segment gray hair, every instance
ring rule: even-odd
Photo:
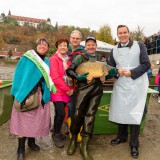
[[[77,30],[73,30],[70,35],[70,36],[74,33],[78,33],[81,39],[82,37],[82,36],[81,32]]]

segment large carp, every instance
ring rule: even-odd
[[[108,74],[108,71],[107,66],[104,62],[96,61],[86,61],[88,62],[81,63],[76,69],[76,73],[78,74],[82,74],[86,72],[90,72],[89,73],[87,76],[87,82],[89,83],[91,82],[93,78],[100,78],[103,83],[105,80],[105,76],[109,75]]]

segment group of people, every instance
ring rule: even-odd
[[[154,82],[154,86],[155,84],[154,90],[158,91],[159,93],[157,94],[152,94],[153,97],[157,97],[158,99],[158,103],[160,103],[160,67],[159,68],[157,74],[155,75]],[[152,71],[153,71],[154,66],[152,63],[151,66],[149,70],[148,69],[147,73],[149,80],[150,82],[150,80],[153,75]]]
[[[70,127],[71,137],[67,152],[68,155],[72,155],[75,153],[77,146],[77,138],[79,131],[83,139],[80,141],[80,152],[84,160],[92,160],[93,158],[89,151],[89,143],[91,139],[93,130],[95,117],[101,98],[103,94],[102,79],[101,77],[93,77],[89,83],[87,79],[90,73],[89,69],[80,75],[76,70],[85,63],[90,62],[102,61],[101,57],[96,53],[97,43],[95,36],[88,36],[85,41],[85,49],[80,44],[82,36],[78,30],[74,30],[70,36],[70,42],[66,39],[60,39],[56,41],[55,45],[57,49],[55,53],[50,59],[46,58],[46,53],[49,48],[49,42],[44,38],[38,39],[36,43],[37,45],[35,51],[37,55],[46,65],[42,65],[42,68],[47,66],[51,72],[48,75],[54,83],[56,90],[52,91],[52,86],[48,85],[45,75],[40,71],[36,64],[25,56],[22,56],[15,70],[11,92],[15,100],[18,100],[22,107],[29,96],[37,90],[39,94],[39,107],[33,110],[25,112],[18,112],[13,105],[10,123],[10,132],[13,134],[18,136],[17,160],[25,160],[25,142],[28,138],[28,146],[34,151],[40,150],[40,148],[35,142],[35,138],[48,136],[51,127],[50,116],[50,101],[53,102],[55,110],[54,122],[52,132],[52,137],[55,145],[60,148],[64,146],[65,135],[61,133],[63,121],[66,113],[65,110],[66,104],[69,110],[68,117],[71,117],[71,125]],[[115,79],[109,114],[109,120],[119,124],[117,138],[111,141],[111,145],[117,145],[126,142],[128,138],[128,125],[132,126],[131,127],[130,131],[131,135],[130,137],[131,155],[134,159],[140,155],[138,149],[139,145],[138,136],[139,138],[140,125],[144,111],[148,85],[147,71],[150,67],[150,64],[147,52],[144,44],[130,39],[130,33],[128,27],[125,25],[119,25],[117,28],[117,35],[119,39],[119,43],[113,49],[107,62],[111,66],[104,78],[107,79],[115,76]]]
[[[157,34],[154,34],[149,37],[145,37],[144,40],[144,44],[145,44],[147,49],[148,55],[160,53],[160,29]]]

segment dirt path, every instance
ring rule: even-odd
[[[142,134],[140,134],[140,145],[139,149],[140,153],[139,160],[160,160],[160,104],[157,103],[157,98],[151,97],[149,105],[148,113],[146,118],[144,130]],[[130,149],[128,143],[121,144],[117,146],[111,146],[110,143],[111,139],[116,137],[116,135],[93,135],[92,141],[89,147],[94,159],[95,160],[131,160],[130,153]],[[79,147],[77,147],[76,153],[72,156],[68,156],[66,152],[69,141],[67,138],[66,142],[65,147],[61,149],[55,147],[53,143],[50,134],[47,138],[37,139],[37,143],[40,145],[41,149],[39,152],[34,152],[29,149],[26,144],[26,160],[81,160],[81,157],[79,153]],[[14,136],[9,134],[9,122],[8,122],[1,126],[0,127],[0,160],[15,160],[16,158],[17,142],[17,138]],[[4,67],[3,70],[1,65],[0,67],[0,74],[3,78],[1,79],[12,79],[14,70],[14,67]]]
[[[139,146],[140,153],[139,160],[159,160],[160,158],[160,104],[157,103],[157,99],[152,97],[151,96],[148,112],[145,123],[144,131],[143,132],[140,136],[140,148]],[[90,150],[95,160],[130,160],[130,149],[128,143],[121,144],[117,146],[111,146],[109,141],[117,135],[93,135],[93,137],[92,141],[90,145]],[[41,148],[40,152],[34,152],[29,149],[28,148],[26,144],[26,160],[81,160],[81,157],[79,153],[79,146],[77,149],[75,155],[71,156],[68,156],[66,152],[69,140],[67,138],[65,147],[61,149],[55,147],[52,141],[51,136],[50,134],[49,136],[45,138],[39,139],[37,141]],[[0,160],[12,160],[16,159],[17,142],[17,138],[14,136],[9,134],[9,124],[7,121],[7,123],[1,126],[0,127]]]

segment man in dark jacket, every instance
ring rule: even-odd
[[[136,159],[139,155],[138,146],[139,148],[139,141],[138,141],[140,129],[140,124],[143,116],[145,105],[148,87],[149,83],[148,81],[147,72],[151,65],[148,56],[146,49],[144,44],[136,41],[132,41],[130,38],[130,33],[128,27],[125,25],[119,25],[117,28],[117,35],[120,41],[115,47],[112,52],[110,56],[109,64],[117,68],[118,70],[119,78],[115,80],[114,84],[113,93],[111,99],[111,105],[109,113],[109,120],[115,122],[119,124],[118,134],[117,138],[112,140],[111,143],[113,145],[117,145],[121,143],[126,142],[128,137],[128,125],[132,126],[130,132],[131,133],[130,140],[131,152],[131,156]]]

